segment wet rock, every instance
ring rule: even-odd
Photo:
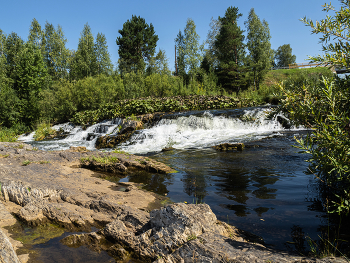
[[[97,149],[106,148],[114,148],[121,143],[125,142],[126,141],[133,135],[135,131],[142,128],[143,126],[143,122],[134,120],[126,119],[127,120],[123,120],[123,122],[120,127],[120,130],[118,135],[112,135],[114,136],[107,135],[100,137],[96,140],[95,146]]]
[[[227,143],[223,143],[225,144],[221,144],[213,147],[215,149],[221,151],[230,151],[234,150],[241,151],[244,149],[245,145],[242,143],[233,143],[235,144]]]
[[[290,129],[292,125],[288,119],[282,116],[277,116],[277,121],[284,127],[282,128],[289,129]]]
[[[0,262],[9,263],[21,263],[10,242],[8,238],[3,232],[1,228],[0,229]]]
[[[99,137],[96,141],[95,147],[98,149],[105,148],[114,148],[118,145],[126,141],[133,135],[134,131],[130,131],[123,134],[121,134],[114,136],[110,136],[108,135]]]
[[[175,150],[174,149],[173,147],[166,147],[168,148],[163,148],[162,151],[163,152]]]

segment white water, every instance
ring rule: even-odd
[[[240,118],[234,118],[219,116],[213,116],[210,112],[206,112],[200,116],[180,117],[176,119],[163,119],[158,124],[151,128],[142,130],[133,136],[130,140],[119,147],[120,149],[133,154],[142,154],[150,152],[156,152],[168,147],[172,147],[176,149],[203,148],[226,142],[245,142],[264,138],[273,135],[279,135],[284,129],[276,119],[267,121],[266,116],[270,109],[265,109],[257,108],[252,110],[244,110],[244,115]],[[61,129],[70,134],[65,139],[37,142],[33,142],[34,132],[26,136],[22,136],[18,139],[25,142],[31,142],[40,149],[51,150],[62,150],[67,149],[71,146],[84,146],[91,150],[95,150],[95,143],[98,137],[108,134],[111,135],[116,135],[123,120],[118,118],[113,120],[107,120],[91,126],[84,130],[79,126],[75,126],[69,123],[52,126],[57,130]]]
[[[200,117],[193,116],[187,117],[181,117],[177,119],[163,119],[155,126],[149,129],[142,130],[141,133],[133,136],[130,141],[121,145],[120,149],[133,154],[141,154],[160,151],[165,148],[170,147],[177,149],[202,148],[228,142],[232,143],[237,142],[245,142],[259,139],[273,135],[282,135],[278,132],[285,130],[277,120],[267,120],[266,116],[269,110],[256,109],[254,110],[246,110],[241,119],[237,118],[228,118],[220,116],[214,116],[210,113],[206,112]]]

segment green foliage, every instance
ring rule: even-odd
[[[51,127],[50,123],[46,122],[43,122],[39,124],[35,132],[35,133],[34,137],[35,141],[39,141],[43,140],[49,136],[51,135],[55,135],[56,133],[57,132],[53,129]]]
[[[350,1],[346,0],[340,0],[342,6],[340,10],[335,10],[331,4],[327,4],[323,5],[323,11],[330,12],[334,11],[334,15],[332,16],[327,15],[326,18],[319,21],[313,21],[304,17],[301,21],[305,24],[311,27],[312,34],[322,34],[320,40],[322,43],[322,50],[326,54],[321,56],[321,55],[314,57],[310,57],[311,60],[315,61],[328,63],[346,68],[350,68],[350,47],[349,43],[350,39],[350,30],[349,32],[350,24]]]
[[[184,30],[184,56],[186,68],[188,74],[194,76],[192,75],[196,74],[202,60],[202,55],[203,45],[199,45],[199,40],[200,38],[196,31],[196,26],[193,20],[189,18],[187,20],[186,26]]]
[[[101,33],[98,33],[96,39],[95,46],[95,50],[97,62],[97,74],[102,74],[109,75],[111,74],[113,70],[113,66],[111,62],[110,55],[109,56],[107,41],[105,35]]]
[[[243,63],[244,59],[244,46],[243,42],[244,38],[243,32],[237,23],[238,18],[242,16],[239,12],[237,7],[229,7],[226,11],[224,17],[219,17],[219,21],[221,26],[219,33],[216,38],[215,45],[217,53],[217,57],[219,61],[219,64],[217,72],[219,79],[220,84],[226,89],[230,91],[238,91],[241,87],[245,85],[245,79]]]
[[[134,115],[138,115],[157,112],[170,112],[194,110],[205,110],[229,108],[233,108],[237,107],[239,100],[236,98],[221,96],[210,96],[195,95],[184,97],[180,96],[168,98],[150,98],[135,100],[129,100],[119,101],[118,103],[102,105],[98,110],[92,111],[86,111],[75,114],[71,121],[75,123],[83,125],[92,124],[104,119],[107,119],[119,117],[124,117]]]
[[[22,162],[22,166],[26,166],[30,164],[31,163],[33,163],[31,161],[27,160],[26,160]]]
[[[24,45],[24,42],[16,33],[12,32],[11,34],[7,36],[5,44],[5,48],[4,48],[6,60],[6,72],[8,79],[10,79],[14,89],[16,89],[17,84],[16,79],[17,81],[17,76],[16,67],[18,63],[20,53]]]
[[[273,53],[271,49],[270,38],[271,40],[268,23],[264,19],[262,23],[259,18],[256,14],[253,8],[252,8],[249,14],[248,19],[245,23],[248,32],[247,39],[247,49],[249,50],[249,54],[247,58],[247,62],[249,69],[249,74],[251,77],[253,82],[253,86],[258,89],[260,84],[263,80],[266,74],[271,67],[273,58]]]
[[[121,36],[117,38],[116,42],[119,47],[118,52],[120,59],[121,59],[119,67],[122,74],[133,71],[135,72],[139,71],[144,72],[146,65],[154,54],[158,39],[159,39],[155,32],[154,28],[152,24],[149,25],[146,23],[144,18],[138,17],[133,15],[131,20],[127,20],[123,25],[123,29],[118,31]]]
[[[12,127],[21,121],[22,115],[21,108],[21,104],[20,100],[17,96],[15,91],[11,88],[10,88],[8,83],[3,82],[1,86],[0,93],[0,125],[2,125],[6,127]]]
[[[295,64],[296,62],[296,56],[294,55],[292,55],[292,49],[290,46],[290,44],[285,44],[281,46],[277,48],[277,50],[274,57],[276,67],[287,67],[292,64]]]
[[[221,25],[220,21],[217,19],[211,18],[210,29],[208,32],[207,37],[206,44],[208,45],[208,49],[205,50],[205,54],[201,66],[203,68],[208,72],[211,70],[215,70],[218,67],[219,63],[217,55],[218,51],[215,45],[216,38],[218,35],[220,31]]]
[[[39,119],[40,115],[40,110],[38,107],[38,97],[41,90],[44,86],[45,81],[47,76],[47,72],[44,64],[42,55],[40,49],[34,45],[30,42],[28,42],[21,51],[19,55],[19,60],[16,66],[17,75],[18,81],[17,89],[16,90],[18,97],[21,101],[22,119],[25,124],[29,126],[35,121]]]
[[[0,126],[0,142],[13,142],[17,141],[18,134],[15,129],[11,129],[3,127]]]
[[[80,159],[81,164],[82,163],[89,162],[93,162],[106,165],[109,164],[121,163],[120,162],[120,161],[117,157],[113,156],[100,156],[98,157],[92,156],[88,157],[84,157]]]
[[[85,24],[83,30],[79,39],[78,48],[73,57],[70,67],[71,71],[70,72],[70,79],[77,80],[82,79],[86,77],[93,76],[97,74],[97,61],[95,49],[94,38],[91,32],[91,27],[87,24]]]
[[[41,50],[44,41],[44,33],[41,28],[41,26],[38,21],[34,18],[31,23],[30,30],[28,38],[28,42],[29,42],[37,48]]]
[[[65,46],[67,40],[64,36],[62,28],[58,25],[56,30],[53,25],[46,22],[45,26],[44,41],[44,61],[46,65],[49,74],[53,80],[64,79],[62,78],[67,78],[68,74],[68,68],[69,70],[68,64],[69,60],[70,52]]]
[[[149,64],[146,71],[148,75],[153,74],[162,74],[169,75],[172,73],[171,72],[168,65],[168,59],[165,53],[165,51],[160,49],[155,57],[151,57]]]
[[[307,153],[311,154],[310,163],[310,172],[316,175],[322,182],[338,191],[343,191],[349,189],[350,183],[350,172],[349,168],[350,158],[350,144],[349,135],[345,128],[344,128],[349,121],[350,108],[349,87],[350,81],[348,78],[344,79],[332,79],[325,78],[319,83],[306,83],[300,86],[300,83],[284,85],[279,86],[285,98],[282,102],[281,110],[289,113],[290,118],[298,124],[303,125],[307,127],[314,128],[312,134],[303,139],[301,138],[297,140],[300,149]]]

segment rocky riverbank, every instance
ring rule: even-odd
[[[148,158],[120,153],[89,152],[82,148],[75,148],[65,151],[48,152],[37,150],[30,145],[17,143],[0,143],[0,182],[1,186],[0,209],[0,262],[26,262],[31,255],[16,255],[15,250],[21,244],[11,239],[4,227],[14,224],[16,220],[12,215],[29,225],[40,225],[53,222],[67,229],[88,232],[89,234],[71,235],[61,240],[64,244],[74,247],[83,245],[93,250],[100,251],[104,250],[118,261],[134,258],[149,262],[322,262],[347,262],[342,259],[328,258],[323,260],[302,257],[266,248],[258,237],[245,232],[218,220],[207,204],[172,204],[161,208],[160,196],[140,189],[138,185],[131,183],[116,183],[102,179],[100,173],[94,171],[105,171],[123,176],[136,171],[165,173],[173,172],[172,168]]]

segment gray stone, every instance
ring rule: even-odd
[[[0,263],[21,263],[18,258],[8,238],[3,232],[0,227]]]

